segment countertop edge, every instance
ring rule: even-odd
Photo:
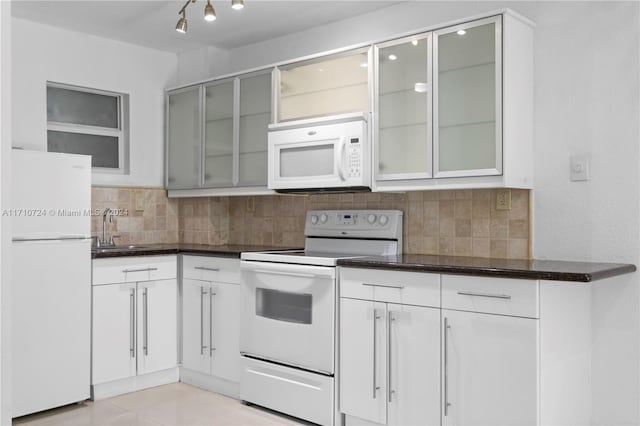
[[[402,264],[398,263],[349,259],[340,259],[337,266],[359,268],[392,270],[412,272],[428,272],[448,274],[481,276],[507,278],[576,282],[587,283],[617,276],[636,271],[636,266],[631,264],[620,264],[605,270],[588,273],[577,272],[539,271],[531,271],[514,269],[485,267],[418,264],[412,263]]]

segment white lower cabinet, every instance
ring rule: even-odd
[[[92,384],[98,384],[168,369],[177,366],[177,283],[175,279],[133,283],[100,285],[93,288],[93,365]]]
[[[92,384],[97,384],[134,376],[136,375],[136,318],[135,311],[136,283],[125,283],[96,286],[93,287],[93,325],[92,348]]]
[[[94,399],[99,399],[152,386],[177,381],[178,341],[177,329],[178,319],[178,307],[177,264],[175,256],[158,256],[160,257],[98,259],[93,261],[92,312],[92,386]],[[126,282],[113,282],[120,279]]]
[[[240,259],[210,257],[206,256],[182,255],[182,360],[180,372],[181,381],[233,397],[238,397],[241,371],[239,341]]]
[[[485,425],[489,426],[538,425],[538,319],[446,310],[442,311],[443,322],[442,339],[443,398],[442,425]]]
[[[185,278],[183,282],[183,367],[205,374],[216,376],[234,382],[238,382],[240,373],[239,340],[239,315],[238,311],[239,303],[239,284],[234,284],[204,281]]]
[[[343,298],[341,302],[340,351],[340,410],[348,416],[347,424],[358,424],[363,420],[377,424],[400,425],[440,425],[440,310],[434,308]]]

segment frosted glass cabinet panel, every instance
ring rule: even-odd
[[[432,134],[431,111],[431,33],[394,41],[376,46],[375,57],[377,65],[377,180],[383,180],[417,178],[430,178],[432,174]]]
[[[501,92],[501,17],[494,17],[457,26],[434,32],[434,137],[435,177],[443,177],[498,175],[502,173]]]
[[[238,186],[267,185],[267,131],[271,118],[271,74],[267,73],[239,79],[239,150],[238,167],[239,173]]]
[[[201,97],[200,86],[195,86],[170,93],[167,97],[167,182],[168,189],[176,189],[195,188],[200,185],[201,167],[201,134],[202,130],[201,109]]]
[[[276,70],[280,76],[279,105],[277,121],[284,121],[354,112],[366,112],[370,111],[368,76],[368,51],[360,50],[346,54],[333,55],[316,60],[286,66]]]
[[[221,186],[233,186],[233,151],[234,145],[233,141],[234,127],[234,80],[226,81],[205,86],[205,166],[204,187]]]

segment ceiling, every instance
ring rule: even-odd
[[[212,0],[218,19],[212,23],[203,20],[205,0],[198,0],[187,7],[188,32],[182,35],[174,30],[179,17],[178,11],[186,1],[128,0],[77,0],[73,1],[55,0],[44,1],[26,0],[13,0],[12,5],[12,16],[57,27],[177,53],[207,46],[225,49],[231,49],[352,17],[401,2],[393,1],[362,0],[358,1],[344,0],[288,0],[282,1],[260,0],[245,0],[246,7],[238,12],[230,8],[231,0]]]

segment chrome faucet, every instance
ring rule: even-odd
[[[105,208],[105,209],[102,215],[102,240],[100,237],[96,237],[96,248],[109,247],[115,247],[114,238],[118,238],[119,236],[112,235],[108,240],[107,237],[107,218],[110,224],[113,222],[113,210],[110,208]]]

